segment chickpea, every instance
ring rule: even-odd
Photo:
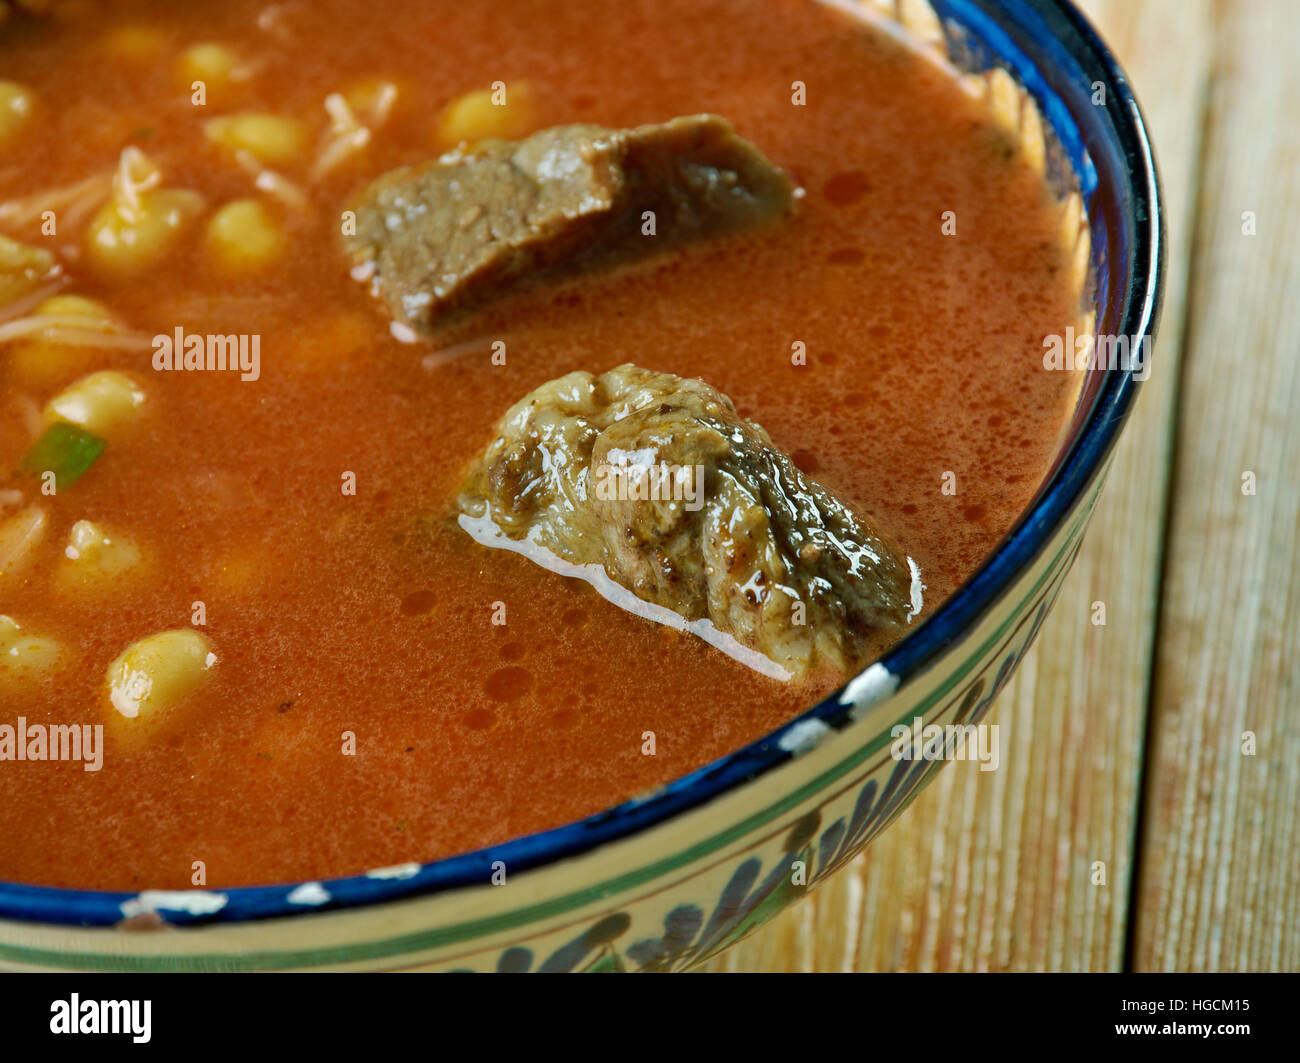
[[[143,65],[155,60],[167,46],[167,36],[165,32],[155,27],[133,23],[115,26],[106,33],[102,42],[103,49],[110,58],[131,65]]]
[[[76,425],[98,436],[109,436],[115,430],[134,420],[145,400],[145,393],[131,378],[117,371],[105,370],[92,373],[78,380],[48,402],[45,411],[47,421],[62,420]]]
[[[48,526],[48,519],[44,510],[37,506],[30,506],[6,518],[0,519],[0,584],[17,577],[33,560],[36,549],[44,539]]]
[[[399,88],[392,80],[374,77],[354,82],[343,95],[351,110],[360,118],[363,124],[381,123],[387,118],[399,95]]]
[[[237,55],[229,48],[217,43],[205,42],[187,48],[176,60],[174,70],[177,83],[187,92],[191,91],[194,82],[201,81],[205,87],[210,101],[214,92],[221,96],[233,85],[246,77],[246,72],[241,66]]]
[[[538,121],[538,106],[535,93],[527,82],[518,82],[493,90],[474,90],[460,97],[445,108],[439,120],[437,135],[441,147],[450,148],[464,142],[472,143],[485,139],[519,139],[535,129]]]
[[[67,589],[107,590],[116,585],[118,578],[142,564],[142,553],[133,541],[87,520],[80,520],[73,525],[64,554],[65,559],[57,571],[57,579]]]
[[[193,628],[161,632],[133,643],[110,665],[107,674],[107,700],[111,709],[110,724],[122,740],[136,742],[163,736],[180,722],[184,710],[209,679],[217,659],[208,640]]]
[[[62,294],[48,297],[37,307],[36,314],[43,316],[64,316],[83,317],[87,319],[87,327],[93,327],[98,324],[113,325],[115,320],[111,312],[102,302],[86,297],[73,294]]]
[[[210,219],[207,232],[208,250],[212,259],[229,272],[235,273],[250,272],[266,266],[280,257],[285,247],[284,233],[269,211],[258,200],[244,199],[234,201],[223,206]]]
[[[138,209],[118,200],[106,204],[91,221],[87,231],[87,255],[92,265],[102,274],[112,279],[127,279],[158,263],[175,244],[193,218],[202,211],[203,199],[196,193],[188,190],[154,189],[139,193]]]
[[[0,79],[0,146],[5,146],[14,142],[19,134],[29,123],[34,113],[36,98],[32,90],[16,82]]]
[[[0,307],[20,298],[36,288],[53,268],[55,261],[53,254],[47,250],[29,246],[0,235]]]
[[[277,167],[290,165],[302,158],[308,143],[308,134],[304,125],[296,120],[278,115],[262,113],[246,113],[215,118],[205,123],[204,132],[209,140],[230,152],[247,151],[264,165]]]
[[[65,663],[66,655],[64,647],[53,639],[36,636],[26,632],[14,619],[6,615],[0,615],[0,688],[11,682],[29,682],[51,672]]]
[[[210,565],[205,577],[205,585],[210,584],[224,594],[243,595],[264,586],[269,572],[273,570],[273,566],[260,549],[250,549],[236,553],[232,553]]]
[[[283,352],[286,365],[293,369],[314,372],[324,371],[324,367],[341,365],[358,352],[364,350],[374,342],[374,329],[366,315],[351,310],[330,310],[317,315],[311,320],[303,323],[285,343]]]
[[[8,354],[9,368],[14,377],[33,391],[46,391],[74,377],[86,373],[100,356],[93,346],[61,344],[56,340],[37,337],[18,341],[11,346]],[[87,331],[110,328],[116,323],[113,315],[103,304],[95,300],[75,295],[56,295],[41,302],[34,313],[39,316],[85,318]]]

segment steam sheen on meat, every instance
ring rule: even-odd
[[[823,664],[846,672],[866,663],[873,631],[906,625],[919,605],[913,602],[913,571],[904,554],[861,515],[804,475],[759,426],[738,416],[730,399],[708,384],[627,364],[598,376],[578,371],[539,386],[505,414],[495,439],[472,470],[460,502],[463,513],[476,518],[487,516],[507,539],[531,541],[573,565],[599,564],[610,578],[647,602],[663,606],[690,620],[705,619],[743,645],[762,654],[797,676]]]
[[[525,279],[535,281],[656,253],[684,242],[739,229],[776,217],[791,205],[794,189],[788,177],[717,115],[693,115],[631,129],[610,129],[590,124],[552,127],[520,141],[485,140],[425,164],[393,170],[374,181],[356,203],[356,233],[345,242],[359,270],[399,323],[422,331],[445,314],[477,304]]]

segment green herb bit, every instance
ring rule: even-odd
[[[61,489],[74,483],[85,473],[105,449],[106,443],[103,439],[73,424],[60,421],[50,425],[33,444],[21,461],[23,471],[39,476],[49,472],[54,472],[56,489]]]

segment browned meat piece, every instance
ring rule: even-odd
[[[700,115],[620,131],[587,124],[553,127],[520,141],[488,140],[419,166],[394,170],[371,183],[356,205],[356,235],[345,240],[361,277],[369,279],[398,322],[423,329],[442,314],[477,303],[524,279],[544,278],[653,253],[689,240],[753,225],[782,213],[792,203],[793,187],[787,176],[718,116]],[[643,234],[645,211],[654,211],[654,235]]]
[[[524,541],[574,565],[599,564],[615,583],[690,620],[702,619],[796,675],[825,663],[845,672],[865,663],[872,631],[905,625],[919,609],[920,577],[905,555],[862,516],[804,475],[759,426],[739,417],[730,399],[704,382],[625,365],[599,376],[577,371],[547,383],[522,399],[501,420],[496,438],[472,470],[460,502],[462,522],[489,519],[507,540]]]

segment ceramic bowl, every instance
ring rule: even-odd
[[[531,971],[676,970],[698,965],[752,930],[844,866],[903,810],[944,761],[898,759],[890,753],[894,725],[978,724],[1038,632],[1079,547],[1117,438],[1145,374],[1130,366],[1087,371],[1071,423],[1043,489],[1017,525],[960,591],[875,665],[779,731],[642,798],[569,825],[437,862],[380,869],[345,879],[218,891],[111,893],[0,884],[0,966],[116,970],[412,969]],[[1077,268],[1088,298],[1079,327],[1139,341],[1153,337],[1161,291],[1163,241],[1155,164],[1143,121],[1124,74],[1089,25],[1066,0],[933,0],[932,4],[881,0],[871,10],[960,68],[1007,128],[1038,156],[1060,201],[1063,229],[1075,239]]]

